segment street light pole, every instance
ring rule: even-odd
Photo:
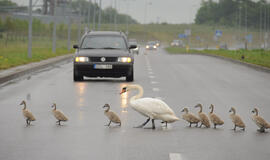
[[[129,0],[127,0],[127,9],[126,22],[126,33],[128,37],[129,31],[129,15],[128,17],[129,11]]]
[[[114,20],[114,29],[116,32],[117,28],[117,0],[113,1],[115,2],[114,7],[115,5],[115,9]]]
[[[28,32],[28,58],[32,58],[32,0],[29,0],[29,17]]]
[[[88,25],[88,32],[90,29],[90,8],[91,0],[89,0],[88,7],[87,21]]]
[[[93,16],[93,30],[97,29],[96,28],[96,0],[94,0],[94,9],[93,13],[94,11]]]
[[[102,5],[102,0],[99,0],[99,8],[100,6],[99,11],[98,24],[98,29],[100,32],[101,26],[101,19]]]
[[[53,41],[52,52],[55,53],[56,51],[56,0],[54,0],[54,4],[53,17],[54,21],[53,28]]]

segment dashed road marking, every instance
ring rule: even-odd
[[[151,84],[158,84],[160,82],[152,81],[151,80]]]
[[[153,72],[150,71],[147,73],[151,74],[155,74]]]
[[[149,78],[153,78],[152,79],[156,77],[154,76],[149,76]]]
[[[177,153],[169,153],[169,156],[170,160],[182,160],[181,154]]]
[[[161,90],[158,88],[153,88],[153,91],[157,92]]]

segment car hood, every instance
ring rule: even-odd
[[[113,57],[125,56],[129,56],[133,55],[126,50],[118,50],[102,49],[82,49],[78,51],[77,51],[75,55],[78,56],[99,57],[106,56]]]

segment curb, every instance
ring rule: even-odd
[[[45,60],[43,60],[39,62],[35,62],[24,65],[19,66],[8,69],[1,71],[0,72],[0,84],[4,83],[11,80],[19,77],[32,72],[40,70],[49,66],[50,65],[61,62],[62,61],[70,59],[73,57],[73,54],[67,54],[69,55],[60,56],[52,58]]]
[[[199,55],[212,57],[217,58],[228,61],[230,61],[230,62],[238,64],[243,65],[256,70],[259,71],[263,71],[269,73],[270,73],[270,68],[269,68],[262,66],[258,65],[245,62],[233,59],[226,57],[215,55],[204,53],[205,54],[199,53],[175,53],[177,54],[193,55]],[[174,54],[174,53],[170,53],[165,50],[168,54]]]

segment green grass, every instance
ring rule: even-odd
[[[68,51],[67,47],[65,47],[63,41],[59,41],[57,45],[56,53],[53,53],[52,50],[51,45],[52,47],[51,41],[47,40],[34,40],[33,43],[32,54],[32,58],[28,58],[28,53],[27,42],[17,41],[8,42],[6,46],[3,41],[0,41],[0,70],[6,69],[17,66],[30,63],[32,62],[36,62],[50,58],[75,52],[73,51],[75,50]]]
[[[236,51],[228,50],[195,50],[191,49],[188,53],[192,54],[193,53],[207,54],[220,56],[237,60],[245,62],[262,66],[270,68],[270,51],[260,50],[234,50]],[[170,47],[166,48],[166,49],[168,53],[175,54],[187,53],[185,49],[184,48]],[[241,59],[242,55],[244,55],[244,60]]]

